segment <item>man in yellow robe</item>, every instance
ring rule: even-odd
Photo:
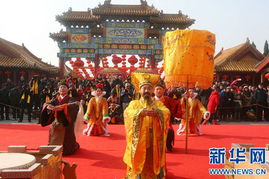
[[[151,97],[153,93],[153,86],[150,74],[141,75],[139,86],[139,90],[141,97],[139,100],[135,100],[131,101],[129,105],[124,112],[124,117],[126,133],[126,138],[127,142],[125,154],[123,159],[127,166],[127,173],[126,178],[129,179],[135,178],[148,179],[161,179],[165,178],[166,174],[165,167],[165,152],[166,146],[167,130],[169,125],[169,121],[170,115],[169,109],[166,108],[161,101],[152,101]]]

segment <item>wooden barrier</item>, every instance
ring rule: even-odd
[[[51,145],[49,146],[41,146],[40,145],[39,150],[27,150],[26,146],[8,146],[8,151],[6,152],[2,151],[1,153],[22,153],[31,155],[35,157],[36,158],[36,162],[31,166],[27,168],[22,168],[18,169],[14,168],[8,169],[4,169],[0,171],[0,178],[6,179],[17,178],[41,179],[63,179],[61,178],[70,179],[76,179],[76,172],[75,174],[76,163],[71,166],[68,162],[64,161],[63,163],[62,158],[62,146],[56,146]]]

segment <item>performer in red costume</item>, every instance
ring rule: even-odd
[[[203,120],[205,121],[201,124],[205,125],[209,122],[214,124],[217,125],[219,124],[216,118],[217,116],[216,117],[217,108],[220,103],[220,98],[219,93],[214,85],[212,88],[213,90],[210,95],[208,102],[207,109],[210,113],[211,114],[209,120]]]
[[[46,126],[51,124],[49,135],[49,145],[63,145],[63,155],[69,155],[74,153],[79,148],[79,144],[76,142],[76,138],[74,128],[79,107],[79,102],[73,98],[68,96],[68,85],[65,83],[60,83],[58,93],[59,91],[59,96],[54,98],[49,102],[44,104],[42,109],[40,122],[42,126]]]
[[[167,96],[164,96],[165,89],[165,85],[164,83],[160,83],[156,85],[154,92],[155,96],[154,96],[153,100],[158,100],[162,101],[164,105],[168,108],[171,114],[168,130],[166,145],[168,151],[171,152],[173,151],[174,139],[174,130],[172,124],[173,117],[174,118],[181,118],[182,113],[181,110],[181,106],[179,102],[180,102],[179,100],[175,100]]]

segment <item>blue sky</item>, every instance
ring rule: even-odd
[[[196,19],[196,23],[189,28],[196,29],[208,30],[216,34],[217,41],[216,48],[216,53],[223,47],[226,49],[245,42],[247,37],[256,44],[257,48],[263,53],[263,49],[265,40],[269,40],[269,19],[268,21],[269,4],[269,0],[147,0],[148,4],[152,5],[159,10],[163,10],[166,13],[176,13],[180,10],[191,18]],[[47,62],[57,66],[58,64],[57,54],[58,50],[57,43],[48,37],[50,32],[57,32],[65,28],[55,20],[55,16],[67,11],[70,6],[73,11],[80,10],[86,11],[87,9],[96,7],[99,3],[103,4],[104,0],[8,0],[1,2],[0,10],[0,37],[15,43],[20,44],[24,43],[27,48],[33,53]],[[140,0],[112,0],[112,4],[140,4]]]

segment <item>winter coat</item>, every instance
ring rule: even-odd
[[[219,92],[217,91],[212,91],[208,101],[207,110],[212,114],[216,113],[216,109],[217,107],[220,103],[220,99]]]

